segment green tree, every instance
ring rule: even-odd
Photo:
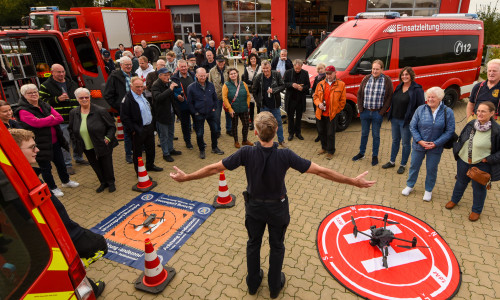
[[[494,5],[481,5],[477,13],[479,18],[483,21],[484,25],[484,44],[487,45],[495,44],[496,45],[500,44],[500,15],[497,11],[498,0]]]

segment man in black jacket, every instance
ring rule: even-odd
[[[276,71],[278,71],[281,76],[283,77],[286,70],[292,69],[293,68],[293,64],[291,60],[287,58],[287,51],[286,49],[282,49],[280,53],[280,57],[279,58],[277,57],[272,60],[271,66],[271,70]]]
[[[152,63],[156,62],[154,60],[155,56],[153,48],[149,47],[148,46],[146,41],[144,40],[142,40],[141,43],[141,45],[144,51],[143,54],[145,56],[148,58],[148,63],[154,64]]]
[[[285,99],[285,108],[288,118],[288,129],[289,135],[288,140],[292,141],[295,133],[298,139],[302,140],[304,139],[301,133],[301,124],[302,114],[306,107],[306,95],[309,91],[310,87],[309,75],[307,71],[302,69],[303,62],[299,59],[295,59],[293,63],[293,69],[287,70],[284,76],[284,83],[286,88]]]
[[[69,111],[75,107],[79,106],[78,102],[73,92],[78,88],[79,85],[66,76],[66,72],[63,66],[59,64],[52,64],[51,71],[52,75],[45,82],[41,84],[39,92],[41,100],[49,104],[63,117],[64,121],[60,126],[64,137],[68,143],[70,140],[68,129]],[[66,167],[69,174],[72,175],[76,173],[72,165],[71,154],[63,148],[63,154]],[[76,162],[83,165],[88,165],[88,162],[83,159],[82,153],[75,152],[75,148],[72,144],[73,152],[73,156]]]
[[[306,60],[309,56],[314,50],[316,48],[315,43],[315,39],[313,35],[312,31],[309,31],[309,35],[305,38],[306,56]]]
[[[191,142],[191,115],[187,97],[188,86],[195,81],[195,73],[191,72],[188,68],[187,62],[181,59],[178,63],[178,70],[171,76],[171,80],[177,84],[177,86],[174,90],[174,95],[176,99],[174,102],[174,108],[177,107],[180,118],[182,132],[183,134],[183,138],[188,149],[193,149],[193,146]]]
[[[132,137],[133,158],[134,168],[137,174],[138,172],[138,157],[142,156],[142,151],[145,150],[146,156],[146,170],[158,172],[164,170],[154,164],[155,158],[155,152],[154,129],[153,117],[150,105],[146,98],[144,97],[143,92],[145,88],[142,79],[139,77],[132,77],[130,83],[130,90],[126,95],[121,104],[121,118],[126,133]]]
[[[136,76],[136,74],[132,72],[132,62],[129,57],[123,56],[120,60],[120,69],[113,71],[109,77],[106,83],[104,91],[104,98],[112,108],[116,110],[118,114],[121,118],[120,109],[121,102],[130,89],[130,79],[134,76]],[[124,144],[127,163],[133,163],[132,154],[132,139],[128,134],[126,129],[124,132]]]
[[[163,153],[163,159],[168,162],[174,162],[172,155],[179,155],[183,152],[175,150],[173,145],[174,135],[174,121],[175,117],[173,109],[174,101],[174,88],[178,86],[175,82],[170,82],[171,71],[166,68],[162,68],[158,70],[158,79],[153,84],[151,89],[153,100],[153,112],[156,123],[156,127],[159,135],[161,148]]]

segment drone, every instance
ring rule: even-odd
[[[156,217],[158,216],[154,213],[152,213],[148,215],[145,211],[145,209],[143,209],[143,216],[146,217],[142,224],[136,225],[132,224],[130,224],[134,226],[134,230],[135,229],[140,226],[149,228],[148,230],[143,233],[149,233],[159,225],[159,222],[154,224],[152,223],[157,219],[159,219],[161,223],[162,222],[164,221],[165,212],[162,213],[164,214],[160,217]]]
[[[397,240],[409,243],[412,245],[395,245],[398,247],[409,249],[417,247],[424,248],[430,248],[426,246],[417,246],[417,238],[414,236],[412,240],[408,240],[395,237],[393,232],[385,227],[388,224],[401,224],[394,221],[388,221],[388,214],[386,213],[383,219],[375,217],[370,217],[370,218],[383,221],[385,226],[378,228],[374,225],[370,226],[371,235],[358,230],[357,226],[352,215],[351,217],[351,221],[354,226],[353,230],[353,234],[356,239],[358,232],[370,238],[369,242],[371,246],[377,246],[381,251],[383,255],[382,261],[383,267],[388,268],[387,260],[388,254],[388,248],[393,240]]]

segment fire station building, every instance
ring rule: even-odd
[[[157,8],[171,8],[176,38],[186,41],[189,33],[194,31],[198,36],[205,36],[209,30],[217,44],[225,36],[230,37],[235,31],[241,40],[255,32],[265,40],[272,36],[277,35],[282,47],[304,47],[304,40],[311,29],[317,38],[322,30],[331,32],[348,17],[352,17],[361,12],[397,12],[411,16],[430,16],[437,13],[468,13],[470,0],[157,0]]]

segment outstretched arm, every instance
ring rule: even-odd
[[[181,182],[199,179],[207,177],[216,174],[225,170],[226,170],[221,160],[219,162],[206,166],[190,174],[186,174],[176,166],[173,167],[176,172],[171,172],[170,177],[176,181]]]
[[[369,181],[364,178],[368,174],[368,170],[354,178],[351,178],[344,175],[333,170],[320,166],[313,162],[311,162],[311,166],[305,173],[311,173],[322,177],[329,180],[341,183],[346,184],[352,185],[361,188],[367,188],[373,186],[377,181]]]

